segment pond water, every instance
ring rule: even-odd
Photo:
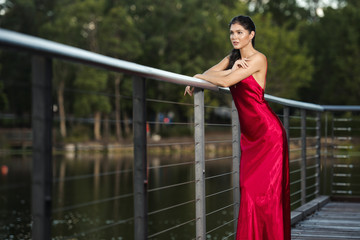
[[[52,228],[52,239],[107,239],[134,239],[133,212],[133,165],[132,152],[121,154],[114,154],[90,153],[83,153],[57,154],[53,156],[53,169],[54,181],[53,185]],[[148,189],[148,228],[150,239],[193,239],[195,235],[195,195],[194,156],[192,151],[188,153],[160,153],[148,155],[148,176],[149,180]],[[0,239],[31,239],[31,178],[32,158],[31,154],[0,155],[1,174],[0,179]],[[213,153],[207,152],[207,159],[213,159],[206,162],[206,195],[207,231],[215,229],[208,234],[208,239],[233,239],[234,225],[232,179],[232,163],[231,152],[227,151]],[[359,187],[360,155],[352,156],[353,168],[344,169],[353,176],[347,180],[353,188],[353,194],[359,194]],[[293,184],[291,188],[291,193],[299,192],[300,184]],[[291,176],[291,181],[295,181],[301,176],[298,171]],[[291,171],[298,168],[298,163],[294,163],[289,166]],[[291,201],[296,201],[300,196],[295,194]],[[330,181],[326,181],[328,190],[331,188]],[[292,159],[299,158],[292,153]],[[312,180],[306,184],[314,184]],[[308,171],[308,176],[314,174]],[[332,162],[328,159],[328,166]],[[309,166],[315,163],[308,162]]]
[[[53,188],[52,239],[133,239],[133,197],[132,193],[133,185],[133,160],[131,154],[126,155],[119,154],[115,155],[96,153],[84,153],[75,155],[53,155],[53,167],[54,179]],[[191,239],[195,237],[195,207],[194,158],[193,154],[157,154],[148,156],[149,167],[148,220],[149,235],[155,235],[150,239]],[[31,239],[31,154],[27,155],[13,155],[0,158],[0,164],[7,167],[7,173],[1,175],[0,192],[0,239]],[[232,204],[233,200],[232,191],[225,191],[232,186],[232,178],[230,173],[223,176],[207,180],[206,194],[211,194],[221,191],[225,192],[207,198],[208,225],[209,230],[228,222],[225,226],[209,234],[210,239],[219,239],[223,236],[231,235],[234,229]],[[207,175],[215,175],[231,172],[231,158],[215,155],[219,160],[208,162],[206,168]],[[213,212],[218,208],[224,208],[217,212]]]

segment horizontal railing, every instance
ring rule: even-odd
[[[51,239],[51,225],[50,216],[57,213],[107,202],[117,199],[133,198],[134,214],[106,226],[88,230],[84,234],[102,230],[117,224],[134,222],[134,239],[155,238],[162,234],[167,233],[184,226],[196,226],[196,239],[204,239],[220,229],[232,225],[230,233],[226,234],[226,238],[233,238],[236,228],[236,222],[240,199],[239,179],[240,143],[240,128],[234,104],[227,106],[231,114],[231,123],[214,125],[231,129],[232,135],[231,139],[205,139],[206,126],[214,124],[205,122],[204,88],[221,93],[230,91],[226,88],[220,88],[202,80],[125,61],[116,59],[69,46],[30,36],[0,29],[0,47],[30,52],[35,55],[32,61],[32,93],[34,110],[32,115],[33,147],[33,175],[32,186],[33,204],[32,208],[33,222],[33,239]],[[133,191],[98,200],[88,201],[83,203],[51,209],[53,176],[52,175],[52,109],[51,91],[52,87],[52,58],[66,60],[103,68],[112,71],[133,75],[133,145],[133,168],[121,171],[75,176],[71,178],[60,177],[55,179],[55,183],[59,184],[66,181],[73,181],[89,177],[97,177],[133,173]],[[325,126],[321,113],[329,111],[360,111],[360,106],[325,106],[286,99],[265,94],[266,100],[275,105],[282,105],[284,113],[279,116],[283,121],[287,133],[290,150],[291,205],[293,209],[302,205],[320,194],[320,177],[322,154],[325,158],[325,168],[327,167],[326,159],[331,157],[328,153],[328,121],[325,113]],[[161,144],[148,144],[146,133],[146,102],[150,101],[146,97],[145,78],[158,80],[175,84],[195,86],[194,103],[194,142],[188,143],[195,145],[194,159],[179,163],[170,163],[148,167],[148,149]],[[162,168],[178,168],[182,166],[194,168],[194,176],[179,182],[153,187],[149,187],[149,174]],[[148,222],[154,224],[152,217],[178,208],[194,206],[196,210],[194,215],[165,229],[148,231]],[[148,194],[161,195],[161,191],[173,190],[182,187],[196,190],[193,198],[183,200],[171,206],[149,205]],[[207,151],[214,143],[232,146],[232,155],[207,156]],[[231,168],[222,172],[210,173],[205,169],[211,164],[231,160]],[[205,186],[218,179],[225,179],[233,184],[223,186],[213,192],[207,192]],[[212,201],[221,202],[220,197],[230,193],[233,197],[232,202],[225,202],[217,208],[207,208],[206,202],[211,206]],[[226,218],[220,223],[211,219],[218,219],[221,212],[233,212],[232,219]],[[321,130],[325,128],[325,143],[322,142]],[[333,182],[334,187],[344,182]],[[162,143],[168,147],[172,143]],[[331,149],[336,149],[334,142]],[[334,153],[331,158],[338,155]]]
[[[10,31],[4,29],[0,29],[0,43],[2,47],[8,47],[28,51],[38,55],[42,55],[51,58],[57,58],[100,67],[113,71],[116,71],[151,79],[159,80],[182,85],[189,85],[200,88],[217,91],[223,91],[227,92],[230,91],[226,88],[218,87],[208,82],[195,78],[158,69],[130,62],[109,57],[77,48],[43,39]],[[266,100],[287,106],[319,111],[324,111],[325,109],[320,105],[287,99],[273,96],[266,94],[265,95]],[[359,111],[359,106],[354,106],[354,111]],[[344,107],[349,108],[349,106]]]

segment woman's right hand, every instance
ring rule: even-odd
[[[192,96],[194,91],[194,87],[188,86],[185,88],[184,97],[187,93],[188,94],[191,96]]]

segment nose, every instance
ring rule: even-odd
[[[231,39],[238,39],[239,35],[236,33],[235,33],[231,35]]]

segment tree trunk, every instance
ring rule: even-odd
[[[109,119],[109,118],[108,114],[105,114],[104,117],[104,125],[103,123],[104,128],[103,133],[104,131],[104,139],[107,143],[109,140],[110,132]]]
[[[94,134],[95,140],[99,141],[100,139],[101,141],[101,113],[100,111],[96,111],[94,114]]]
[[[122,138],[121,125],[121,121],[120,102],[120,88],[121,76],[120,74],[116,74],[115,77],[115,116],[116,136],[118,141],[120,141]]]
[[[58,92],[57,90],[58,95],[58,99],[60,123],[60,133],[62,138],[64,138],[67,136],[66,125],[66,118],[64,102],[64,92],[65,80],[66,79],[62,78],[59,83]]]
[[[131,134],[131,130],[130,126],[129,119],[126,112],[124,112],[124,124],[126,136],[129,136]]]
[[[155,127],[155,131],[154,132],[158,134],[160,131],[160,113],[158,113],[156,114]]]

